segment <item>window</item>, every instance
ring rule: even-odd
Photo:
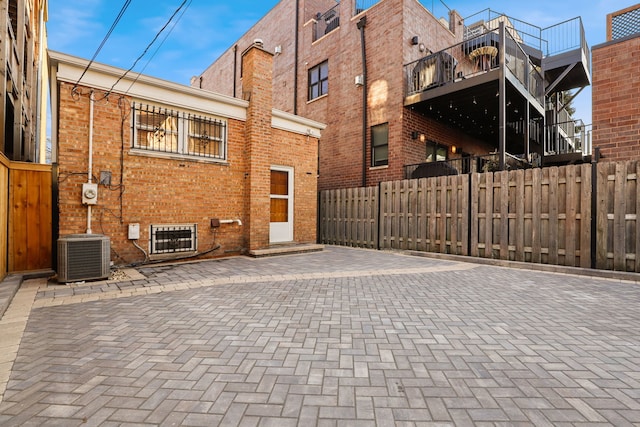
[[[226,156],[226,123],[220,120],[190,114],[155,106],[140,104],[133,104],[134,148],[151,151],[225,160]]]
[[[328,61],[325,61],[310,69],[308,74],[309,88],[308,99],[312,100],[328,93]]]
[[[150,251],[151,255],[181,252],[191,252],[196,250],[197,244],[197,224],[188,224],[186,225],[151,225],[150,236],[151,234]]]
[[[388,123],[386,123],[371,127],[372,159],[372,166],[380,166],[388,164]]]
[[[426,146],[426,162],[442,161],[446,161],[448,157],[448,147],[437,143],[433,141],[427,141]]]

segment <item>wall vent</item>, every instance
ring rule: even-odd
[[[108,278],[110,273],[110,240],[107,236],[95,234],[74,234],[61,237],[58,240],[58,282],[63,283],[77,281],[103,279]]]

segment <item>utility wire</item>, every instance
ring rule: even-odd
[[[131,67],[116,80],[116,81],[105,95],[105,99],[110,94],[118,83],[131,71],[148,51],[162,33],[172,21],[173,19],[179,12],[184,6],[187,2],[187,0],[183,0],[183,1],[180,5],[174,12],[169,19],[164,25],[156,34],[151,42],[147,46],[141,55],[136,59]]]
[[[73,88],[74,91],[78,86],[81,80],[84,76],[109,38],[130,4],[132,0],[126,0],[121,9],[101,43],[94,54],[90,61],[85,68]]]
[[[167,39],[180,21],[190,6],[193,0],[189,0],[189,2],[180,15],[174,24],[169,30],[160,43],[151,56],[147,61],[144,66],[137,74],[135,78],[132,82],[128,88],[124,93],[126,95],[137,81],[141,75],[158,52]]]

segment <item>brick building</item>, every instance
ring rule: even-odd
[[[245,100],[226,96],[145,76],[120,78],[126,71],[95,62],[77,83],[89,61],[51,51],[53,99],[52,133],[58,180],[59,234],[63,236],[82,233],[107,235],[110,239],[111,260],[118,265],[147,260],[201,255],[208,257],[257,251],[277,242],[312,243],[316,242],[317,146],[323,124],[272,108],[272,55],[256,43],[242,52]]]
[[[257,37],[262,39],[266,48],[274,53],[274,104],[277,108],[327,123],[319,148],[319,188],[323,189],[373,185],[380,181],[415,176],[417,164],[446,160],[447,164],[425,173],[462,173],[481,168],[489,162],[475,157],[488,155],[504,168],[510,161],[528,164],[540,157],[550,160],[558,154],[583,156],[583,146],[574,135],[563,105],[558,101],[564,91],[585,86],[590,82],[588,52],[580,19],[544,29],[489,11],[464,19],[454,10],[444,10],[445,17],[430,8],[433,3],[409,0],[282,0],[198,77],[192,78],[192,85],[240,98],[244,92],[239,53]],[[566,45],[569,39],[578,41],[578,45]]]
[[[592,51],[593,69],[592,107],[593,111],[593,146],[599,148],[602,157],[606,160],[627,160],[640,158],[640,85],[640,26],[640,4],[607,15],[607,42],[593,47]]]

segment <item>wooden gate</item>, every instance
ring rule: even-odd
[[[10,162],[8,177],[9,182],[8,225],[8,260],[7,271],[11,272],[39,270],[52,268],[52,169],[51,165]]]

